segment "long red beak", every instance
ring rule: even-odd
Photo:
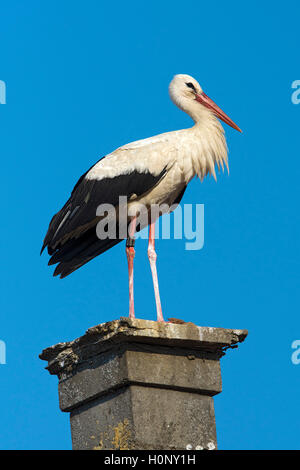
[[[212,111],[217,117],[230,126],[240,132],[242,132],[240,128],[219,108],[203,91],[200,95],[196,93],[196,100],[203,105]]]

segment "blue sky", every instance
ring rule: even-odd
[[[222,359],[223,392],[215,398],[218,440],[220,449],[299,449],[299,367],[291,362],[292,342],[300,338],[299,321],[299,134],[300,106],[292,103],[292,82],[300,78],[298,54],[300,2],[212,2],[188,1],[112,2],[55,0],[51,1],[1,1],[0,34],[1,51],[0,76],[7,86],[6,105],[0,105],[1,167],[1,316],[0,339],[6,343],[8,364],[0,365],[0,449],[70,449],[71,445],[68,415],[58,409],[57,379],[49,375],[38,355],[44,347],[80,336],[88,327],[126,315],[128,302],[126,258],[121,244],[62,281],[53,277],[45,256],[40,259],[39,250],[51,216],[62,206],[79,176],[102,156],[123,144],[163,132],[191,126],[190,119],[174,107],[168,96],[168,84],[175,73],[188,73],[198,79],[204,90],[245,132],[241,134],[225,126],[229,152],[230,175],[220,173],[217,184],[211,177],[204,181],[192,180],[182,202],[205,204],[205,244],[201,251],[185,251],[184,240],[159,240],[157,244],[159,277],[164,314],[194,322],[199,325],[249,329],[249,335],[245,343]],[[137,242],[135,293],[137,317],[155,319],[155,306],[145,239]]]

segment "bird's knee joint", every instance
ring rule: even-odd
[[[151,260],[155,260],[157,259],[157,255],[154,249],[153,248],[149,248],[148,251],[148,258]]]

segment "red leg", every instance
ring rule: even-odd
[[[155,251],[155,222],[149,225],[149,234],[148,255],[152,274],[154,289],[155,297],[157,312],[157,321],[161,321],[164,322],[161,305],[159,290],[157,273],[156,264],[157,255]]]
[[[135,318],[134,304],[134,300],[133,277],[133,263],[135,255],[134,242],[134,237],[136,226],[136,217],[131,222],[129,226],[129,235],[127,239],[126,246],[126,252],[128,264],[129,286],[129,318]]]

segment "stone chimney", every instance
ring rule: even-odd
[[[58,376],[59,405],[62,411],[70,413],[71,430],[73,449],[129,450],[133,449],[154,450],[217,449],[217,443],[213,396],[222,391],[220,359],[228,349],[237,347],[237,343],[241,342],[247,337],[247,330],[238,330],[203,327],[173,319],[171,323],[163,323],[122,317],[118,320],[101,324],[91,328],[81,337],[69,342],[59,343],[46,349],[41,353],[40,358],[49,362],[47,368],[50,373]]]

